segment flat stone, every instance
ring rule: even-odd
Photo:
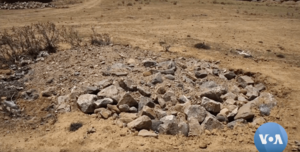
[[[237,79],[237,80],[239,84],[239,86],[243,87],[243,88],[247,86],[248,85],[254,84],[254,82],[252,78],[248,76],[239,76]]]
[[[150,130],[152,126],[152,122],[150,118],[148,116],[142,115],[144,116],[139,117],[136,119],[127,124],[128,128],[132,128],[138,130],[140,130],[145,129]]]
[[[126,72],[112,72],[111,74],[114,76],[127,76],[129,74]]]
[[[221,103],[215,101],[205,97],[204,98],[203,96],[201,105],[208,111],[214,113],[219,113],[221,109]]]
[[[77,103],[81,111],[85,113],[90,114],[94,112],[95,106],[94,108],[94,103],[97,99],[97,96],[92,94],[83,94],[85,95],[80,95],[77,101]]]
[[[155,133],[147,130],[142,129],[144,130],[140,130],[138,134],[138,136],[147,137],[153,137],[157,138],[158,136],[159,135]]]

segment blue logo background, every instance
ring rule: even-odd
[[[260,126],[257,130],[254,136],[254,141],[255,145],[259,152],[281,152],[286,148],[288,141],[288,137],[286,132],[284,128],[278,124],[277,123],[269,122],[271,123],[266,123]],[[282,141],[282,144],[279,144],[279,139],[278,141],[275,136],[276,134],[278,138],[278,134],[279,134]],[[262,142],[262,136],[264,140],[265,138],[266,143],[264,145]],[[277,144],[273,144],[276,143],[276,139],[277,140]],[[268,135],[268,136],[265,135],[269,134]]]

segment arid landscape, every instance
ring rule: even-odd
[[[5,45],[4,39],[5,31],[12,32],[13,26],[17,29],[28,26],[39,28],[45,26],[50,27],[65,28],[64,35],[60,37],[55,53],[49,52],[40,53],[33,59],[0,62],[0,151],[57,151],[61,152],[82,151],[220,151],[257,151],[253,139],[256,129],[265,122],[275,122],[283,126],[288,134],[288,143],[285,151],[300,151],[300,119],[300,102],[300,1],[279,2],[270,0],[262,2],[227,0],[77,0],[56,0],[47,6],[33,4],[26,9],[19,4],[16,9],[0,9],[0,46]],[[175,129],[169,126],[166,119],[176,118]],[[263,111],[260,100],[266,100],[263,105],[272,110]],[[162,121],[163,125],[153,129],[154,122]],[[141,125],[134,124],[141,117],[145,123]],[[92,107],[86,104],[87,100],[95,100]],[[200,111],[191,111],[192,107],[200,107]],[[217,88],[218,93],[211,91],[212,87]],[[14,88],[13,94],[6,88]],[[67,29],[75,30],[68,34]],[[211,92],[218,96],[210,97]],[[246,109],[247,104],[252,108]],[[152,125],[146,126],[149,121]],[[187,124],[189,129],[184,129]]]

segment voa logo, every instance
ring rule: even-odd
[[[286,147],[288,140],[287,134],[283,127],[276,123],[270,122],[272,123],[267,123],[260,126],[257,130],[254,136],[254,139],[255,145],[259,152],[282,152]]]

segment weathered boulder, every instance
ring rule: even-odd
[[[187,116],[188,120],[190,120],[194,118],[198,120],[199,124],[200,122],[201,124],[202,120],[203,122],[206,116],[206,110],[202,107],[199,105],[191,105],[184,109],[184,112]]]
[[[162,124],[158,127],[159,133],[164,134],[174,135],[178,134],[179,130],[178,123],[178,121],[174,115],[168,115],[164,117],[159,120],[163,122],[163,124]]]
[[[94,103],[97,99],[97,96],[92,94],[86,94],[79,96],[79,97],[77,101],[77,103],[81,111],[88,114],[93,113],[95,108]]]

